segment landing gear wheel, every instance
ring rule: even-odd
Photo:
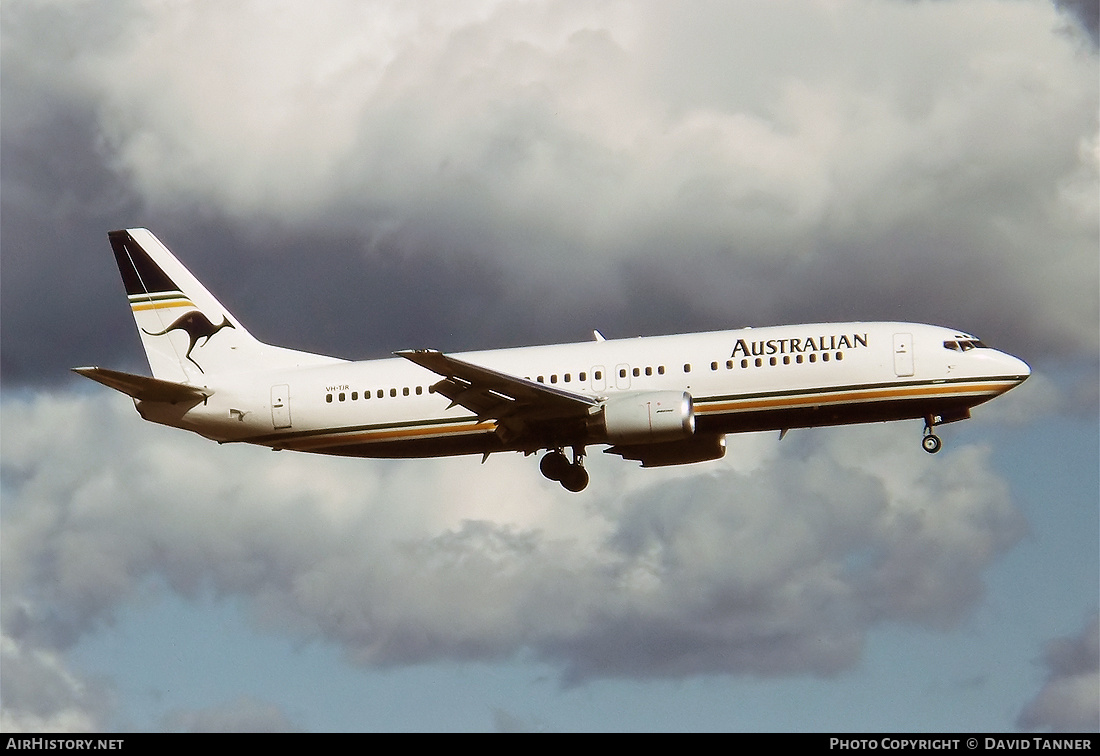
[[[590,480],[589,475],[583,466],[584,448],[576,445],[573,449],[573,459],[571,463],[562,448],[551,450],[540,460],[540,470],[547,479],[558,482],[567,490],[571,492],[580,492],[586,488]]]
[[[544,476],[548,479],[556,482],[560,482],[568,475],[571,465],[563,452],[559,450],[552,451],[545,455],[540,462],[540,470]]]
[[[571,464],[568,469],[565,475],[560,481],[562,486],[567,490],[574,493],[582,491],[588,486],[590,478],[585,468],[578,464]]]
[[[941,449],[942,445],[941,439],[933,433],[928,433],[922,440],[922,446],[926,452],[932,454],[936,453]]]

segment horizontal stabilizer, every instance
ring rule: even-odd
[[[195,404],[214,394],[213,390],[97,367],[79,367],[71,369],[75,372],[141,401],[162,402],[175,404],[183,402]]]

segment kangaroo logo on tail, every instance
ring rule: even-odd
[[[226,327],[235,328],[223,315],[223,322],[219,325],[214,325],[201,311],[193,310],[181,316],[165,329],[159,332],[151,332],[143,328],[140,330],[151,336],[161,336],[175,330],[182,330],[188,334],[190,342],[185,356],[190,361],[205,375],[203,368],[191,357],[191,353],[200,339],[204,339],[200,346],[204,346],[214,334]]]

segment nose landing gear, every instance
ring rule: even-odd
[[[558,482],[567,490],[571,492],[579,492],[584,490],[588,485],[590,478],[583,464],[584,452],[583,447],[573,447],[573,462],[569,461],[563,449],[559,448],[549,451],[540,462],[540,470],[546,478]]]
[[[942,447],[942,442],[940,438],[932,433],[928,433],[922,440],[922,447],[929,453],[937,453]]]
[[[937,453],[942,447],[942,441],[933,431],[935,416],[930,415],[925,418],[924,436],[922,440],[922,446],[925,451],[931,454]]]

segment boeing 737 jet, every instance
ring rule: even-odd
[[[625,339],[606,339],[597,331],[589,342],[451,354],[429,349],[403,350],[384,360],[351,361],[273,346],[257,341],[148,229],[127,229],[108,233],[153,378],[92,366],[73,370],[130,396],[145,420],[192,431],[217,442],[245,442],[277,449],[361,457],[413,458],[512,451],[530,455],[542,452],[541,473],[570,491],[582,491],[590,481],[583,462],[590,445],[648,467],[697,463],[724,456],[725,434],[910,419],[924,419],[923,449],[934,454],[942,445],[934,426],[969,418],[971,409],[1022,383],[1031,372],[1023,360],[990,348],[970,334],[938,326],[897,322],[821,323]]]

